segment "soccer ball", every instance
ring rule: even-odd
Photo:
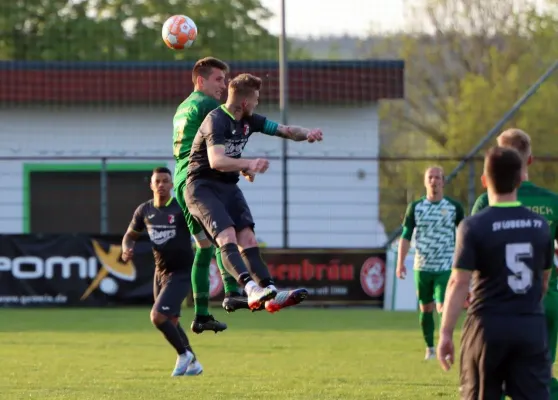
[[[166,45],[170,48],[176,50],[181,50],[190,47],[194,42],[197,36],[197,27],[193,20],[184,15],[174,15],[166,20],[162,29],[162,37]]]

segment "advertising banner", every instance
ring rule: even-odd
[[[0,307],[61,306],[104,306],[152,304],[154,263],[150,244],[147,238],[138,241],[135,248],[133,260],[125,263],[121,260],[121,236],[91,235],[0,235]],[[263,248],[262,252],[278,288],[287,289],[303,287],[309,290],[309,296],[305,304],[312,305],[361,305],[382,307],[384,298],[386,253],[382,250],[320,250],[298,249],[284,250]],[[214,260],[210,270],[210,295],[213,303],[219,303],[224,296],[221,276]]]

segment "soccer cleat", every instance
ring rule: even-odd
[[[434,348],[429,347],[429,348],[426,349],[425,358],[425,360],[429,360],[437,358],[436,357],[436,352]]]
[[[186,351],[186,353],[179,355],[176,362],[175,367],[171,375],[173,377],[186,375],[185,374],[189,366],[194,358],[194,354],[189,351]]]
[[[254,286],[248,295],[248,305],[251,310],[255,311],[261,308],[267,300],[273,299],[277,294],[276,290],[268,287],[264,288]]]
[[[280,291],[274,299],[270,300],[265,303],[265,308],[269,313],[274,313],[284,308],[297,305],[304,301],[308,295],[308,291],[302,288],[289,291]]]
[[[239,309],[249,309],[248,301],[247,297],[241,296],[229,296],[231,297],[227,297],[223,300],[222,307],[229,313],[233,312]]]
[[[217,321],[211,314],[210,316],[198,317],[192,322],[191,327],[192,332],[199,334],[205,331],[213,331],[216,333],[223,331],[227,329],[227,324]]]
[[[203,368],[201,364],[200,364],[198,360],[194,360],[196,361],[191,362],[186,371],[185,375],[188,376],[195,376],[199,375],[203,372]]]

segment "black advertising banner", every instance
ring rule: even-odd
[[[121,237],[101,235],[0,235],[0,307],[75,306],[148,305],[153,303],[153,283],[154,263],[150,244],[146,236],[136,243],[133,260],[125,263],[121,260]],[[262,252],[278,288],[283,289],[303,287],[309,290],[308,305],[326,305],[330,304],[383,306],[385,276],[385,250],[314,250],[300,249],[284,250],[263,248]],[[216,303],[221,301],[224,295],[221,277],[215,262],[211,264],[210,284],[211,300]]]
[[[121,236],[58,235],[0,235],[0,306],[10,307],[25,306],[99,306],[125,304],[149,304],[152,300],[153,258],[149,242],[145,240],[137,241],[133,261],[125,263],[121,261]]]
[[[367,250],[331,249],[325,250],[293,249],[288,250],[274,249],[262,249],[263,256],[274,279],[277,287],[281,289],[290,289],[303,287],[309,290],[309,297],[304,303],[310,305],[365,305],[382,307],[384,297],[386,253],[383,249],[377,250]],[[215,261],[211,265],[210,295],[212,300],[221,300],[223,296],[223,285]]]

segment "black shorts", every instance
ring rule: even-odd
[[[504,393],[516,400],[550,400],[551,364],[548,349],[545,317],[541,316],[488,316],[484,317],[468,316],[464,325],[461,343],[460,391],[462,400],[499,400]]]
[[[188,209],[194,218],[200,223],[208,237],[215,243],[215,239],[219,233],[230,227],[234,227],[237,232],[247,228],[254,229],[254,224],[251,212],[244,196],[241,190],[236,184],[204,179],[198,179],[188,182],[186,189],[186,202]]]
[[[179,317],[180,315],[182,303],[187,296],[191,286],[191,276],[189,273],[181,272],[164,272],[156,270],[154,277],[154,287],[153,289],[155,302],[153,308],[156,311],[169,317]]]

